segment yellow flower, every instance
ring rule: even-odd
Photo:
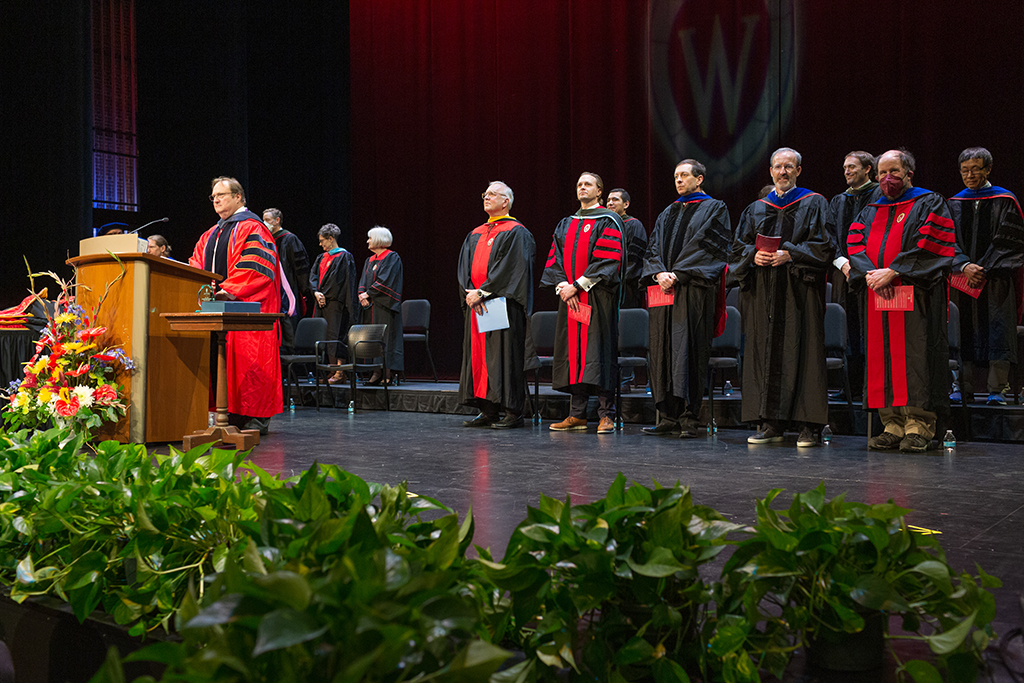
[[[57,325],[73,322],[75,319],[75,314],[65,312],[56,316],[54,320]]]
[[[49,402],[52,396],[52,392],[50,388],[43,386],[39,391],[38,397],[41,404],[45,404]]]
[[[31,368],[32,374],[37,374],[41,372],[47,365],[49,361],[49,356],[41,356]]]
[[[65,350],[71,353],[81,353],[93,348],[95,348],[95,344],[84,344],[81,342],[71,342],[64,345]]]

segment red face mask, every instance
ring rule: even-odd
[[[881,188],[886,197],[892,198],[896,198],[902,193],[904,180],[901,178],[896,178],[890,175],[886,175],[880,182]]]

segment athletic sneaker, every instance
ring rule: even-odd
[[[815,447],[820,445],[817,435],[808,427],[806,426],[801,430],[796,443],[797,447]]]
[[[987,405],[1000,405],[1004,406],[1008,404],[1005,397],[1001,392],[999,393],[990,393],[986,401]]]
[[[750,436],[747,440],[749,444],[759,444],[781,442],[783,439],[783,432],[777,429],[769,423],[765,423],[754,435]]]

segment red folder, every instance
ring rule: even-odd
[[[647,288],[648,307],[666,306],[674,304],[674,289],[666,292],[662,289],[660,285],[652,285]]]
[[[969,295],[974,298],[977,299],[983,290],[984,286],[977,288],[971,287],[968,283],[968,279],[966,275],[962,273],[957,274],[951,274],[949,278],[949,284],[954,288]]]
[[[914,301],[913,286],[905,286],[901,285],[895,287],[896,295],[890,300],[886,300],[882,298],[873,291],[871,291],[871,303],[873,311],[882,311],[905,312],[914,310]]]
[[[591,306],[583,303],[579,303],[579,310],[574,312],[572,308],[568,308],[568,315],[569,319],[574,320],[583,325],[589,325],[591,316]]]
[[[782,241],[781,236],[770,236],[757,233],[755,245],[757,250],[774,253],[778,251]]]

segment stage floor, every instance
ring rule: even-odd
[[[548,424],[507,431],[462,428],[463,415],[373,411],[355,412],[301,407],[273,418],[270,433],[252,453],[254,463],[269,471],[295,475],[317,462],[335,464],[370,481],[394,484],[406,479],[411,491],[434,497],[464,515],[471,507],[476,518],[475,542],[501,557],[511,532],[540,494],[581,503],[602,496],[618,472],[638,482],[682,483],[691,486],[695,502],[712,506],[736,522],[754,521],[754,500],[776,487],[791,492],[806,491],[824,480],[830,497],[846,491],[848,499],[872,503],[890,500],[915,511],[908,516],[909,523],[941,533],[941,541],[953,566],[973,572],[975,563],[1004,582],[995,592],[998,606],[997,631],[1004,634],[1021,625],[1020,597],[1024,582],[1024,445],[962,442],[952,456],[941,452],[913,455],[867,451],[864,436],[836,436],[830,446],[797,450],[794,435],[782,444],[751,446],[745,442],[750,430],[722,429],[717,437],[688,440],[643,435],[638,424],[627,424],[621,433],[611,434],[550,432]],[[1011,680],[1004,670],[992,680]]]

